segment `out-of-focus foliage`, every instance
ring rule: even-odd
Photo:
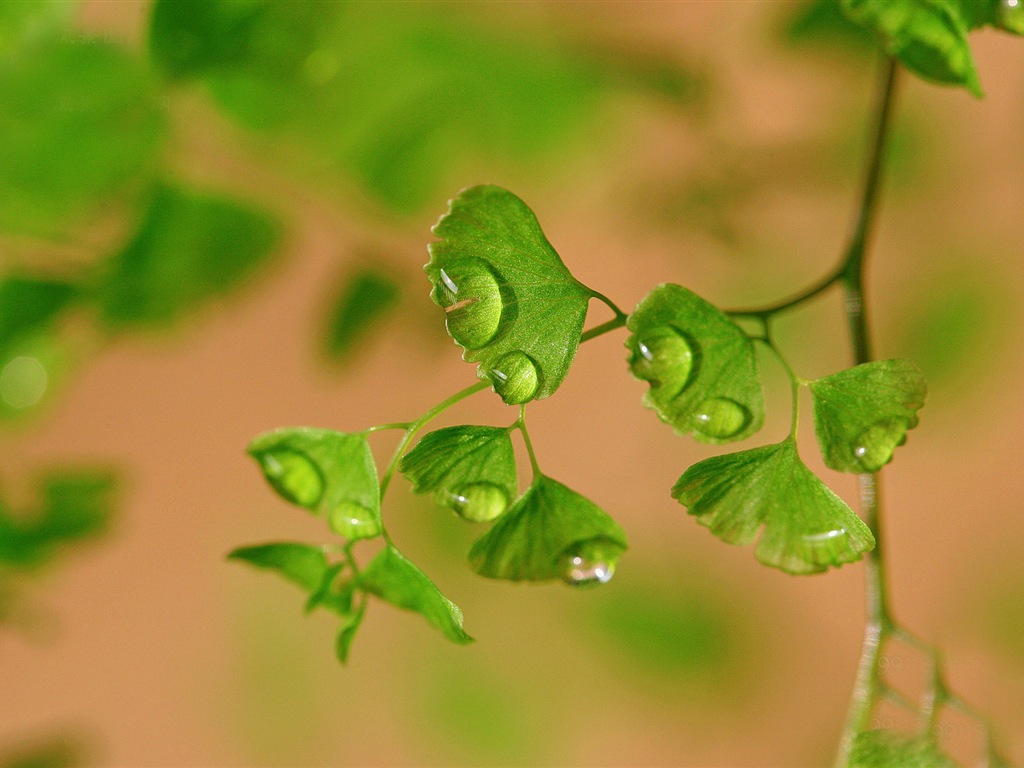
[[[697,77],[677,64],[658,56],[609,58],[575,48],[538,29],[483,25],[466,6],[407,3],[332,2],[325,0],[228,2],[224,0],[158,0],[151,16],[150,51],[164,72],[173,80],[201,79],[224,110],[242,124],[302,149],[305,164],[352,181],[377,202],[398,214],[421,211],[461,169],[484,158],[497,158],[508,167],[543,157],[551,160],[591,123],[600,98],[612,88],[642,90],[690,107],[698,98]]]
[[[375,326],[389,315],[399,302],[401,290],[397,282],[376,265],[368,264],[348,275],[339,283],[332,301],[324,339],[324,349],[329,358],[336,361],[346,361],[360,348],[362,343],[371,333]]]
[[[116,330],[170,323],[197,309],[212,297],[227,293],[240,284],[272,255],[279,238],[277,224],[266,213],[221,196],[195,192],[173,186],[159,185],[155,190],[147,211],[137,231],[123,249],[107,261],[96,290],[102,320],[107,329]]]

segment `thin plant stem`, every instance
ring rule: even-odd
[[[869,153],[862,194],[853,232],[838,274],[844,291],[844,306],[853,349],[854,365],[872,360],[872,345],[864,292],[866,257],[875,219],[885,152],[889,135],[898,68],[895,58],[889,57],[883,69],[875,115],[875,128]],[[861,654],[847,718],[836,760],[837,768],[847,767],[855,737],[867,724],[878,687],[878,659],[884,635],[891,629],[892,623],[888,608],[887,586],[881,518],[879,478],[877,474],[861,474],[859,478],[860,509],[862,518],[874,536],[876,545],[866,556],[866,625]]]

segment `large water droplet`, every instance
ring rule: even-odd
[[[260,453],[255,456],[267,480],[279,495],[292,503],[309,508],[314,507],[321,499],[324,489],[324,480],[317,465],[302,453],[286,449],[278,449]]]
[[[730,398],[711,398],[702,402],[695,411],[693,417],[696,431],[710,438],[717,439],[727,439],[740,433],[749,423],[752,417],[750,411],[744,406]]]
[[[453,263],[440,270],[440,278],[433,293],[434,300],[446,310],[446,325],[449,333],[459,344],[467,349],[477,349],[483,347],[495,337],[500,326],[503,308],[503,301],[498,280],[485,262],[478,259],[463,259]]]
[[[332,531],[350,540],[370,538],[380,535],[381,527],[379,516],[370,509],[363,505],[353,501],[343,501],[328,511],[328,524]]]
[[[459,516],[466,520],[474,522],[485,522],[494,520],[507,510],[509,499],[507,492],[499,486],[491,483],[481,482],[468,485],[449,495],[448,504]]]
[[[869,427],[860,434],[854,442],[854,455],[863,469],[868,472],[875,472],[891,460],[895,448],[905,442],[907,426],[907,422],[897,419],[879,422]]]
[[[538,368],[532,359],[522,351],[513,351],[500,358],[489,372],[495,390],[507,404],[522,404],[531,400],[537,391],[539,384]]]
[[[618,559],[624,550],[622,545],[610,539],[601,537],[579,542],[562,554],[560,561],[560,568],[563,582],[575,587],[592,587],[608,583],[613,577]]]
[[[629,362],[633,375],[661,388],[670,397],[675,397],[689,384],[694,367],[695,357],[693,345],[683,334],[671,327],[662,327],[635,337],[631,340],[633,352]]]
[[[1019,35],[1024,35],[1024,0],[1000,0],[998,8],[997,17],[999,26],[1006,30]]]

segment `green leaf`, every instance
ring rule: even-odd
[[[16,55],[5,57],[0,65],[0,203],[0,229],[46,237],[62,236],[72,223],[82,223],[115,200],[128,196],[155,173],[166,120],[144,66],[127,52],[107,42],[53,34],[21,47]],[[15,2],[3,6],[30,6],[34,4]]]
[[[789,13],[780,30],[782,40],[793,47],[802,47],[814,44],[829,48],[830,52],[837,46],[846,51],[857,53],[874,51],[877,47],[874,39],[864,28],[852,22],[843,12],[841,5],[835,0],[807,0],[796,5]]]
[[[335,644],[335,653],[337,658],[343,665],[347,663],[351,645],[357,631],[361,625],[364,614],[361,610],[360,612],[346,616],[337,634]]]
[[[312,592],[320,587],[328,570],[328,563],[322,547],[298,543],[284,542],[271,543],[237,548],[227,555],[229,559],[240,560],[256,567],[274,571],[301,587],[308,592]]]
[[[393,308],[397,304],[400,293],[398,285],[392,278],[373,267],[365,267],[350,276],[339,286],[328,321],[325,349],[329,357],[338,360],[347,358]]]
[[[553,479],[539,474],[534,482],[492,529],[474,544],[469,554],[470,563],[476,572],[485,577],[518,581],[523,580],[538,581],[561,579],[574,586],[592,586],[608,582],[612,578],[617,562],[627,547],[625,533],[611,517],[589,500]]]
[[[37,333],[50,327],[55,319],[80,295],[79,286],[69,281],[49,279],[19,273],[11,273],[0,277],[0,354],[13,342],[25,335]]]
[[[27,570],[39,567],[53,559],[61,548],[96,537],[105,532],[112,514],[115,479],[110,472],[64,470],[48,472],[39,483],[40,500],[36,508],[27,513],[11,514],[0,503],[0,563]]]
[[[480,426],[455,426],[434,431],[424,436],[413,450],[402,457],[398,467],[413,484],[413,490],[418,493],[434,492],[436,503],[450,508],[465,519],[477,522],[492,520],[503,514],[517,491],[517,479],[514,452],[508,428]]]
[[[216,100],[228,114],[251,129],[268,133],[268,147],[293,146],[299,151],[274,154],[297,160],[303,170],[341,174],[347,190],[355,185],[392,212],[416,213],[436,199],[442,186],[465,174],[465,165],[511,161],[517,167],[536,158],[549,163],[589,126],[602,90],[594,69],[555,37],[520,24],[483,26],[472,14],[454,14],[430,4],[279,2],[264,0],[159,0],[154,6],[150,28],[150,49],[160,68],[179,76],[201,76]]]
[[[420,613],[450,640],[463,645],[474,640],[462,629],[463,617],[461,610],[444,596],[424,573],[389,543],[367,566],[360,576],[358,587],[402,608]]]
[[[642,300],[628,320],[627,326],[633,335],[627,339],[630,369],[634,377],[651,384],[643,399],[644,405],[657,411],[660,418],[682,434],[689,433],[702,442],[718,444],[742,439],[760,430],[764,417],[763,396],[758,378],[753,344],[742,329],[715,307],[687,289],[673,284],[662,284]]]
[[[853,742],[849,762],[849,768],[956,768],[959,764],[944,754],[935,740],[930,735],[906,734],[883,730],[872,730],[858,733]]]
[[[257,461],[267,480],[282,498],[296,505],[326,516],[328,524],[333,531],[349,539],[371,538],[381,535],[380,498],[376,467],[365,434],[349,434],[314,428],[284,428],[260,435],[250,445],[248,451]]]
[[[889,54],[897,57],[905,67],[924,78],[935,82],[962,86],[978,97],[983,96],[967,37],[968,27],[957,0],[842,0],[843,8],[852,20],[874,32],[881,38],[884,47]]]
[[[463,191],[451,201],[449,210],[432,229],[441,241],[429,244],[430,260],[424,269],[434,287],[430,297],[446,310],[448,334],[464,349],[463,360],[480,363],[477,376],[492,381],[495,390],[507,404],[518,404],[550,396],[563,381],[575,356],[592,292],[573,277],[544,235],[532,211],[513,194],[497,186],[476,186]]]
[[[130,242],[110,260],[97,289],[103,322],[113,331],[168,324],[180,319],[215,297],[236,289],[273,255],[280,237],[278,225],[267,213],[227,198],[166,185],[157,188],[144,220]]]
[[[1024,6],[1017,0],[954,0],[957,8],[966,25],[972,30],[987,25],[1018,35],[1024,34]]]
[[[867,363],[813,381],[808,384],[814,398],[815,428],[827,466],[837,470],[856,473],[875,472],[891,460],[896,447],[905,443],[907,431],[918,424],[917,410],[924,406],[927,390],[923,375],[913,362],[901,358]]]
[[[752,543],[763,524],[764,530],[754,554],[760,562],[793,574],[814,573],[857,560],[875,544],[869,529],[849,507],[803,464],[798,454],[795,441],[790,438],[780,443],[712,458],[697,463],[685,471],[672,490],[672,495],[718,537],[728,543],[743,545]]]

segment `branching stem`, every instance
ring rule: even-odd
[[[875,114],[875,127],[869,152],[862,195],[852,235],[835,279],[842,283],[845,299],[844,305],[853,349],[854,365],[872,360],[872,347],[864,294],[866,254],[874,224],[884,156],[888,138],[898,69],[896,59],[890,58],[885,63]],[[874,536],[877,546],[866,555],[866,608],[867,618],[862,649],[847,719],[836,760],[837,768],[847,767],[856,734],[866,727],[878,689],[879,659],[882,641],[893,625],[888,609],[887,588],[881,520],[879,479],[877,474],[861,474],[859,478],[860,509],[862,517]]]

